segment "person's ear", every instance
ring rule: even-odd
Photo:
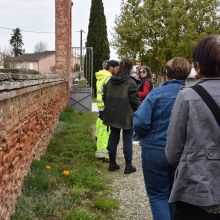
[[[195,70],[199,78],[201,78],[203,74],[202,75],[202,71],[198,62],[196,62]]]
[[[109,68],[109,72],[113,73],[111,72],[113,72],[113,67],[111,65]]]

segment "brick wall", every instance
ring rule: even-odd
[[[60,74],[64,75],[68,74],[70,77],[71,73],[71,53],[72,55],[71,48],[72,45],[71,40],[72,36],[71,35],[72,26],[71,21],[71,11],[72,1],[70,0],[56,0],[55,2],[56,8],[55,6],[56,18],[55,22],[56,34],[56,72]]]
[[[13,211],[15,206],[16,200],[21,191],[22,182],[29,169],[33,159],[38,159],[45,150],[53,133],[57,123],[60,111],[66,106],[68,97],[68,81],[63,77],[54,75],[48,76],[35,76],[7,74],[0,74],[0,164],[0,219],[9,219],[10,215]]]

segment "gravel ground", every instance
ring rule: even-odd
[[[124,157],[122,149],[122,142],[121,140],[118,147],[117,162],[121,168],[119,171],[111,172],[106,172],[107,178],[111,180],[111,185],[113,190],[112,195],[115,198],[120,201],[119,209],[117,213],[115,213],[115,220],[152,220],[152,217],[149,202],[146,194],[143,177],[141,163],[141,149],[139,145],[133,145],[133,165],[135,165],[137,169],[137,172],[127,175],[124,174],[124,170],[125,164]],[[96,103],[92,103],[92,111],[96,112],[98,111]],[[108,166],[106,163],[106,170]],[[122,141],[122,136],[121,139]]]
[[[112,180],[111,183],[113,190],[113,197],[119,200],[120,202],[118,213],[116,213],[115,219],[120,220],[152,220],[152,216],[148,199],[146,195],[141,165],[141,150],[139,145],[134,145],[133,150],[133,165],[135,165],[137,169],[137,172],[127,175],[124,174],[124,166],[125,168],[124,156],[122,150],[122,143],[121,141],[118,147],[117,162],[121,168],[119,171],[112,172],[108,172],[109,178]]]

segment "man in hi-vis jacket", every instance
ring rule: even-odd
[[[99,113],[99,115],[96,122],[96,139],[97,137],[96,144],[97,148],[96,153],[96,158],[102,160],[107,159],[109,158],[108,153],[107,147],[108,143],[108,140],[110,132],[107,127],[108,126],[104,125],[102,119],[104,107],[104,103],[102,99],[103,89],[103,85],[105,85],[108,81],[112,75],[117,73],[119,68],[119,62],[114,60],[109,60],[108,62],[104,61],[103,64],[103,70],[99,70],[101,71],[95,73],[96,78],[97,80],[96,84],[97,94],[97,100],[96,100]]]

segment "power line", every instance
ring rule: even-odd
[[[20,31],[25,32],[33,33],[40,34],[53,34],[56,32],[48,32],[40,31],[26,30],[20,29]],[[0,29],[14,30],[15,28],[4,27],[0,27]],[[74,33],[79,32],[82,30],[78,31],[71,31]]]

